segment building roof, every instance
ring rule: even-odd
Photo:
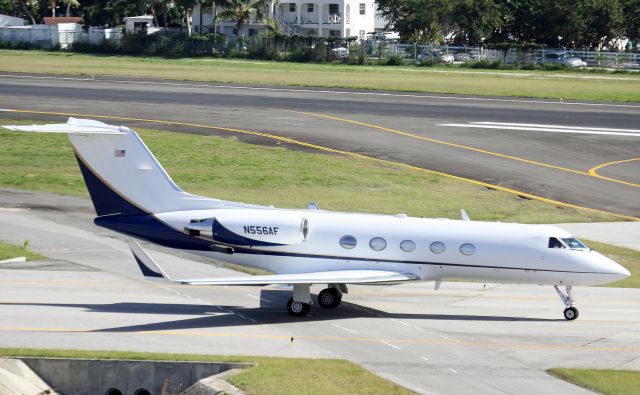
[[[61,23],[71,23],[84,24],[84,21],[82,17],[45,17],[43,18],[45,26],[46,25],[57,25]]]

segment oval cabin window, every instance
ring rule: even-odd
[[[371,248],[372,249],[376,251],[381,251],[385,249],[387,245],[387,244],[386,240],[380,237],[376,237],[371,239],[369,244]]]
[[[431,252],[435,253],[436,254],[441,254],[445,252],[446,248],[445,244],[442,242],[437,241],[432,243],[431,242],[430,248]]]
[[[464,255],[469,256],[475,253],[475,247],[474,245],[469,243],[465,243],[460,246],[460,252]]]
[[[346,235],[341,238],[339,242],[342,247],[346,249],[352,249],[356,247],[357,243],[357,242],[356,238],[350,235]]]
[[[414,242],[410,240],[405,240],[400,243],[400,247],[403,251],[407,252],[411,252],[415,250],[416,246],[415,242]]]

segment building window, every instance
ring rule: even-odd
[[[329,4],[329,14],[338,14],[339,12],[339,4]]]
[[[289,3],[289,12],[295,12],[296,10],[296,4],[294,3]]]
[[[309,3],[307,6],[307,12],[310,13],[314,12],[314,5],[313,3]]]
[[[431,251],[436,254],[441,254],[445,252],[446,248],[445,244],[442,242],[437,241],[432,243],[431,242],[430,249]]]
[[[366,13],[366,3],[360,3],[359,6],[359,14],[361,15],[365,15]]]
[[[415,242],[414,242],[410,240],[405,240],[400,243],[400,247],[403,251],[407,252],[411,252],[415,250],[416,246]]]
[[[344,235],[339,241],[340,244],[343,248],[348,249],[352,249],[356,247],[357,243],[357,242],[356,238],[350,235]]]
[[[465,243],[460,246],[460,252],[464,255],[469,256],[475,253],[475,247],[474,245],[469,243]]]
[[[387,245],[387,244],[386,240],[380,237],[376,237],[371,239],[369,244],[371,248],[372,249],[376,251],[381,251],[385,249]]]
[[[329,36],[332,37],[340,37],[340,31],[338,30],[329,30]]]

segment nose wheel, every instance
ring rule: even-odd
[[[571,291],[573,287],[569,285],[565,287],[566,289],[566,294],[561,291],[558,286],[554,286],[555,289],[565,306],[566,307],[563,313],[565,319],[570,321],[574,320],[578,317],[579,313],[578,309],[574,305],[575,301],[572,296]]]

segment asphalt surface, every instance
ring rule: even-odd
[[[274,139],[214,128],[231,128],[267,133],[345,151],[353,152],[451,174],[558,201],[640,218],[640,145],[640,104],[573,103],[548,100],[528,100],[345,90],[243,86],[113,77],[84,78],[16,75],[2,75],[0,79],[0,109],[23,110],[28,112],[4,112],[1,117],[60,121],[66,116],[51,113],[73,113],[79,116],[103,115],[130,119],[105,120],[112,123],[159,128],[195,133],[233,135],[241,140],[264,144],[275,144]],[[192,125],[171,125],[151,121],[170,121]]]
[[[282,287],[207,287],[149,283],[143,279],[121,236],[92,225],[93,210],[89,200],[34,192],[0,190],[0,239],[19,244],[29,238],[32,248],[49,256],[49,261],[0,265],[0,347],[29,347],[122,350],[233,355],[268,355],[292,357],[345,358],[417,392],[427,394],[535,394],[546,393],[585,394],[590,392],[547,375],[545,369],[553,367],[579,367],[640,370],[640,289],[574,288],[581,315],[571,323],[562,318],[563,306],[552,287],[502,285],[471,283],[444,283],[437,292],[429,282],[387,287],[352,286],[338,309],[328,311],[315,306],[308,317],[293,319],[284,308],[291,291]],[[149,253],[172,275],[199,277],[238,275],[226,269],[186,259],[172,251],[150,246]]]

